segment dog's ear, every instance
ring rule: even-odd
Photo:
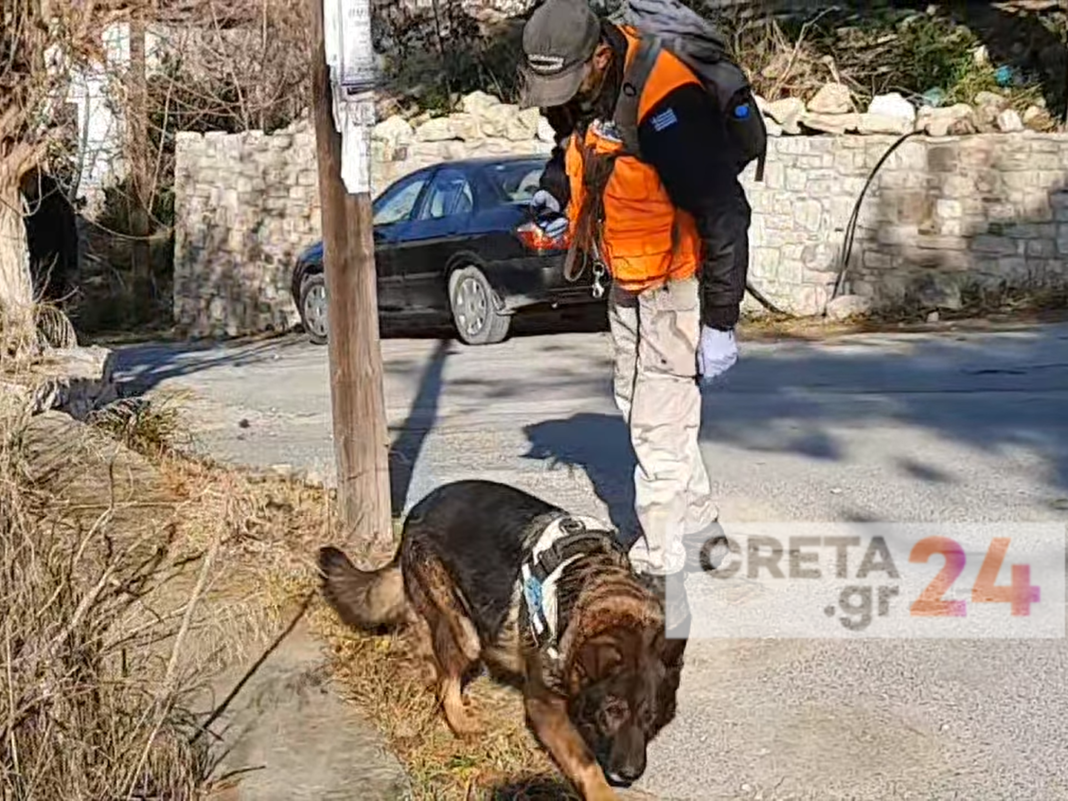
[[[684,654],[688,642],[688,638],[670,638],[662,637],[660,652],[662,662],[667,669],[672,670],[680,669],[682,666]]]

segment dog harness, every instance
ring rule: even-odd
[[[612,527],[593,517],[561,515],[550,522],[538,537],[521,567],[522,589],[535,641],[545,646],[552,659],[558,658],[556,647],[558,626],[557,582],[566,567],[596,546],[604,546],[606,532],[613,532]]]

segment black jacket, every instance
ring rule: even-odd
[[[728,159],[729,149],[724,119],[711,96],[697,85],[684,85],[665,96],[646,116],[638,131],[642,159],[654,168],[674,204],[694,216],[704,247],[701,271],[702,323],[723,330],[736,326],[745,289],[748,266],[748,229],[752,213],[733,165]],[[556,134],[557,142],[540,184],[564,206],[571,194],[564,166],[565,138],[597,117],[610,120],[621,81],[621,66],[627,43],[619,31],[606,24],[605,34],[618,56],[600,99],[590,108],[567,107],[542,110]]]

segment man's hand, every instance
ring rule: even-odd
[[[536,217],[544,215],[555,214],[560,214],[561,210],[560,204],[552,194],[544,189],[538,189],[532,197],[530,203],[530,207],[532,212]]]
[[[737,360],[738,353],[734,330],[722,331],[703,325],[698,350],[698,371],[703,384],[709,384],[733,366]]]
[[[532,197],[530,203],[530,209],[538,224],[547,235],[553,238],[559,238],[567,231],[569,224],[567,217],[562,214],[560,204],[552,194],[543,189],[539,189]]]

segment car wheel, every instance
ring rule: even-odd
[[[499,299],[482,272],[474,267],[464,267],[450,275],[449,291],[450,305],[454,323],[460,338],[465,344],[476,345],[495,344],[505,340],[510,327],[511,317],[500,310]]]
[[[315,344],[322,345],[327,343],[328,335],[327,305],[325,275],[317,273],[305,277],[301,285],[300,305],[299,310],[303,327],[310,340]]]

